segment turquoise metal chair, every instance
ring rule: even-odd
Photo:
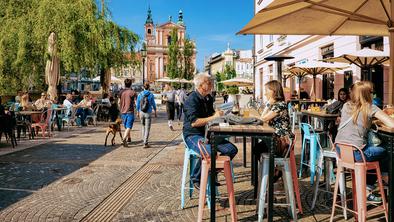
[[[182,178],[181,191],[181,209],[183,209],[185,204],[185,187],[188,168],[188,165],[190,165],[189,176],[189,178],[194,169],[195,163],[195,161],[199,161],[200,156],[199,154],[188,147],[185,141],[183,134],[182,133],[182,138],[185,145],[184,161],[183,168]],[[191,198],[193,193],[194,187],[193,188],[193,183],[190,179],[189,184],[189,197]]]
[[[319,139],[319,133],[316,133],[312,127],[312,126],[306,123],[301,123],[301,128],[304,134],[302,143],[301,158],[299,175],[299,179],[302,175],[302,170],[304,165],[308,166],[310,169],[310,181],[311,185],[313,185],[315,176],[316,174],[316,162],[319,149],[318,147]],[[309,164],[305,163],[305,156],[304,158],[306,143],[308,141],[309,141],[310,147],[310,159]]]

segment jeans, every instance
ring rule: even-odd
[[[148,144],[148,140],[151,126],[151,113],[148,113],[140,112],[140,116],[141,124],[142,124],[141,131],[143,142],[145,145]]]
[[[78,108],[76,112],[76,116],[80,116],[81,121],[81,125],[84,125],[85,123],[86,116],[91,115],[93,113],[91,109],[89,108]]]
[[[176,103],[177,118],[180,122],[183,113],[184,105],[181,103]]]
[[[217,150],[222,154],[219,155],[228,156],[232,159],[235,157],[238,152],[238,150],[236,146],[229,142],[225,140],[224,140],[217,146]],[[200,154],[200,151],[198,147],[198,141],[200,140],[204,140],[204,137],[200,135],[191,135],[187,137],[186,136],[185,141],[188,147],[194,151]],[[201,172],[201,159],[198,161],[196,161],[196,164],[190,178],[194,183],[198,183],[200,182]],[[211,155],[211,145],[209,144],[205,144],[206,148],[209,155]]]
[[[379,161],[380,168],[381,172],[388,172],[389,162],[389,157],[385,148],[379,147],[369,146],[365,146],[364,150],[363,148],[363,153],[366,161],[369,162]],[[376,181],[377,177],[376,175],[372,174],[367,174],[367,184],[370,185],[374,185]],[[355,149],[354,154],[354,158],[356,162],[363,162],[362,157],[359,151]],[[340,156],[340,150],[338,146],[337,145],[336,150],[339,156]]]

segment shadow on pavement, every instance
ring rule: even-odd
[[[40,145],[30,149],[27,149],[1,156],[0,157],[0,209],[3,209],[12,204],[28,196],[34,192],[71,173],[85,166],[104,155],[114,150],[106,147],[95,144],[65,144],[54,142]],[[79,182],[77,181],[69,181],[72,182]]]

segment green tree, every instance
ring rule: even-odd
[[[218,92],[222,92],[224,88],[223,83],[220,82],[224,80],[221,73],[219,72],[218,71],[215,75],[215,79],[217,84],[217,90]]]
[[[194,51],[195,47],[193,42],[188,38],[187,37],[184,41],[183,56],[183,64],[184,62],[183,69],[183,74],[182,78],[188,79],[189,80],[193,78],[195,68],[193,62]]]
[[[178,62],[180,55],[180,50],[177,32],[178,31],[175,27],[171,32],[170,39],[171,37],[171,40],[168,49],[168,53],[169,57],[168,61],[167,70],[168,76],[173,79],[176,78],[180,77],[179,63]]]
[[[106,70],[110,67],[115,67],[124,63],[130,62],[130,58],[123,57],[125,52],[132,51],[139,37],[125,28],[119,26],[108,19],[104,4],[100,14],[95,0],[81,0],[77,1],[61,0],[56,1],[48,0],[1,0],[0,5],[0,94],[13,93],[17,90],[32,87],[41,90],[45,88],[44,79],[45,62],[48,56],[47,51],[47,43],[50,32],[55,32],[57,36],[57,48],[62,68],[61,73],[70,72],[78,72],[84,68],[95,70],[99,67]]]
[[[222,73],[222,79],[223,77],[225,81],[226,80],[231,79],[236,77],[236,72],[233,66],[227,65],[226,64],[224,71]],[[238,94],[239,92],[239,88],[236,86],[226,86],[226,91],[230,94]]]

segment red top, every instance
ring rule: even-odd
[[[131,89],[127,88],[129,89],[125,89],[120,92],[120,112],[123,114],[130,113],[134,113],[134,107],[135,91]]]

